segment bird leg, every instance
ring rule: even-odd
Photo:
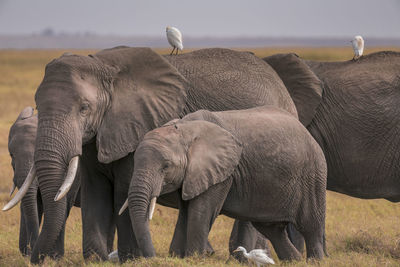
[[[180,49],[176,48],[176,54],[175,55],[179,54],[178,53],[178,50]]]
[[[174,46],[172,51],[171,51],[170,55],[172,55],[176,47]]]

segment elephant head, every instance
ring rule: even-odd
[[[151,257],[155,255],[148,226],[148,222],[154,210],[155,198],[162,194],[168,193],[181,188],[182,199],[186,201],[192,199],[206,191],[210,187],[227,179],[233,172],[239,162],[242,148],[240,144],[232,134],[215,124],[207,121],[175,121],[167,124],[167,125],[147,133],[135,152],[134,161],[134,171],[129,190],[128,198],[130,215],[132,219],[133,228],[144,257]]]
[[[42,213],[42,209],[37,181],[34,176],[30,175],[27,177],[33,164],[37,124],[37,116],[33,115],[34,111],[32,107],[26,107],[19,115],[17,119],[10,129],[8,141],[8,148],[12,160],[11,164],[14,171],[13,186],[10,195],[13,194],[15,187],[19,189],[17,198],[21,198],[21,211],[19,245],[20,252],[24,255],[29,255],[36,242],[39,232],[39,227]],[[17,200],[3,208],[4,211],[9,209],[13,206],[17,204]],[[25,183],[25,178],[34,180],[31,184]],[[24,196],[21,195],[25,192]]]
[[[98,160],[103,163],[108,163],[122,157],[135,150],[138,143],[147,131],[175,117],[179,117],[185,103],[186,93],[183,85],[186,80],[164,58],[147,48],[134,48],[116,47],[118,48],[104,50],[94,55],[82,56],[66,54],[50,62],[46,67],[44,78],[36,92],[35,99],[38,111],[38,124],[36,144],[34,155],[34,164],[43,201],[44,215],[43,227],[32,253],[31,262],[37,263],[50,253],[55,241],[59,234],[65,219],[66,200],[63,198],[72,184],[83,145],[95,140],[98,151]]]

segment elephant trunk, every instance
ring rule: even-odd
[[[31,251],[34,247],[39,234],[39,229],[40,223],[39,219],[38,204],[37,196],[38,186],[36,181],[30,187],[28,191],[23,198],[21,202],[21,216],[20,239],[20,250],[23,255],[30,255]]]
[[[53,258],[58,258],[62,256],[64,252],[63,247],[58,247],[55,252],[56,242],[60,235],[66,218],[67,200],[64,198],[56,202],[54,200],[59,188],[63,182],[68,165],[69,160],[74,156],[81,154],[81,144],[77,144],[76,140],[80,141],[82,139],[71,139],[75,136],[69,127],[68,132],[61,127],[62,123],[56,123],[49,120],[42,120],[39,118],[35,152],[35,165],[43,206],[44,218],[42,230],[37,240],[31,256],[31,262],[35,264],[43,262],[45,256],[50,256]]]
[[[158,195],[154,195],[154,184],[151,183],[148,175],[140,174],[139,175],[139,171],[135,171],[130,186],[128,195],[129,207],[129,212],[132,219],[133,228],[139,247],[141,250],[144,257],[155,257],[155,250],[152,241],[149,229],[149,224],[150,204],[152,198]]]

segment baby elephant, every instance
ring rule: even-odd
[[[174,237],[186,239],[185,246],[186,255],[205,252],[208,234],[215,219],[220,213],[236,219],[251,221],[257,230],[270,240],[280,260],[300,259],[301,255],[290,242],[285,230],[288,223],[292,223],[305,238],[307,253],[307,257],[322,259],[324,254],[324,245],[326,177],[327,168],[323,152],[308,132],[297,119],[285,111],[269,106],[237,111],[211,112],[203,110],[187,115],[183,119],[171,121],[162,127],[147,133],[135,152],[134,159],[134,171],[129,190],[129,210],[137,240],[145,257],[155,256],[149,230],[148,221],[154,210],[154,198],[163,194],[176,191],[181,196],[180,211]]]

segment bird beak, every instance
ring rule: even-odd
[[[237,249],[232,252],[238,252],[240,250]]]

